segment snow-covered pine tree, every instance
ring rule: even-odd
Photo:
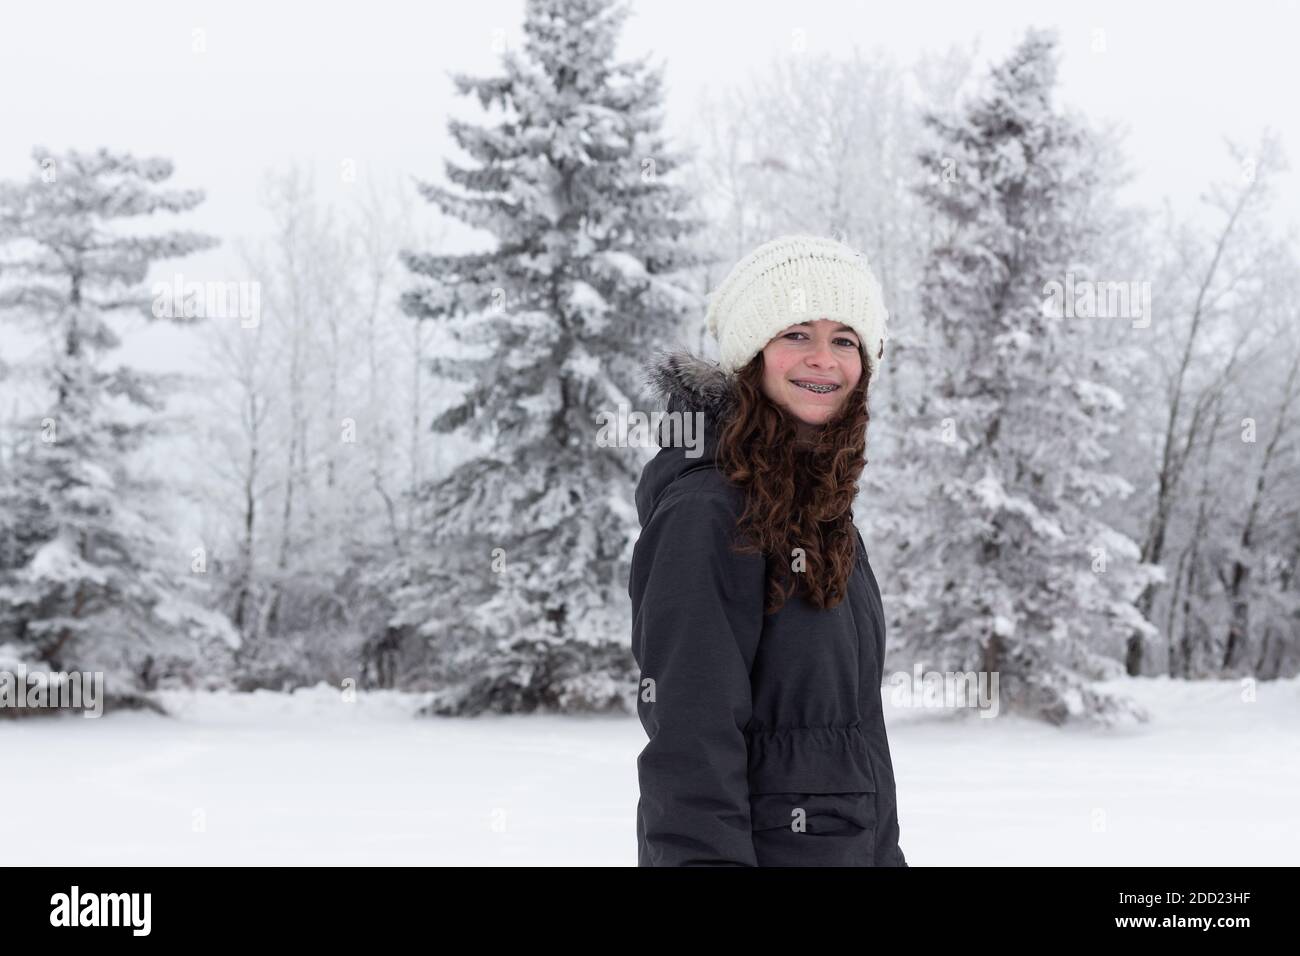
[[[424,183],[422,193],[446,213],[496,236],[495,250],[469,255],[407,254],[407,267],[427,280],[403,297],[408,314],[435,323],[433,372],[466,384],[462,399],[434,420],[435,431],[465,430],[486,448],[426,491],[425,540],[402,570],[395,626],[412,627],[435,643],[442,694],[433,709],[443,713],[628,707],[634,699],[635,673],[628,646],[627,567],[637,523],[631,497],[645,451],[598,445],[600,413],[617,414],[620,402],[636,408],[641,362],[702,303],[672,275],[698,262],[685,242],[701,225],[688,212],[689,195],[666,178],[685,158],[669,150],[661,131],[662,67],[614,60],[617,34],[629,10],[608,0],[530,0],[526,6],[524,54],[504,53],[504,75],[485,78],[454,77],[458,90],[506,113],[495,125],[449,124],[454,139],[478,164],[472,169],[447,162],[447,176],[462,192]]]
[[[52,153],[40,147],[32,152],[38,168],[28,181],[0,186],[0,319],[37,330],[50,347],[10,370],[15,381],[26,376],[19,415],[6,421],[0,456],[0,657],[34,671],[103,671],[109,705],[152,705],[143,693],[162,680],[207,666],[205,656],[235,637],[226,620],[201,606],[188,551],[163,540],[156,506],[163,488],[132,470],[129,456],[158,431],[157,418],[164,405],[162,377],[123,366],[109,367],[106,357],[121,344],[117,320],[133,314],[154,321],[154,297],[143,285],[152,261],[186,255],[216,244],[213,238],[186,231],[147,233],[124,222],[162,212],[182,213],[202,202],[202,191],[159,188],[174,172],[171,161],[108,151]]]
[[[922,529],[908,559],[910,649],[928,664],[998,674],[1000,706],[1054,722],[1143,718],[1142,709],[1090,687],[1092,679],[1120,674],[1124,642],[1133,631],[1152,631],[1131,602],[1149,578],[1134,541],[1098,519],[1097,505],[1133,489],[1107,465],[1106,437],[1114,432],[1125,408],[1099,350],[1090,346],[1089,325],[1117,319],[1053,317],[1046,301],[1049,281],[1065,282],[1067,270],[1088,279],[1087,257],[1098,238],[1089,205],[1096,197],[1088,127],[1053,107],[1057,43],[1052,33],[1031,30],[1006,61],[994,69],[987,90],[954,117],[928,116],[937,138],[920,158],[935,175],[920,190],[938,214],[940,233],[928,260],[922,290],[924,317],[938,330],[938,350],[922,358],[942,371],[922,405],[908,455],[927,463],[933,481]]]

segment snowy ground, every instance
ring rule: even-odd
[[[635,865],[636,756],[645,739],[636,717],[557,717],[411,718],[424,697],[390,693],[364,694],[354,704],[324,686],[292,694],[171,694],[177,718],[131,713],[105,717],[0,721],[6,783],[0,787],[0,861],[11,864],[302,864]],[[1255,702],[1243,703],[1240,685],[1230,682],[1184,684],[1161,680],[1124,680],[1110,685],[1141,700],[1153,713],[1151,724],[1103,733],[1056,729],[1012,718],[954,720],[930,710],[890,711],[888,730],[898,778],[903,849],[912,865],[1292,864],[1300,857],[1300,680],[1260,684]]]

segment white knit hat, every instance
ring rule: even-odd
[[[707,325],[719,345],[721,368],[730,375],[744,366],[781,331],[796,323],[825,318],[846,324],[858,333],[874,381],[888,331],[882,289],[863,254],[836,240],[807,234],[793,234],[776,238],[757,247],[733,267],[716,290],[708,295]]]

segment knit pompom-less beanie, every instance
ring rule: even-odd
[[[716,290],[708,295],[707,326],[719,344],[721,369],[730,374],[742,368],[781,331],[799,322],[828,319],[846,324],[858,333],[874,381],[888,332],[882,289],[865,256],[838,240],[805,234],[793,234],[776,238],[757,247],[733,267]]]

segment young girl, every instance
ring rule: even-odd
[[[704,449],[666,446],[644,467],[635,496],[642,529],[633,553],[629,590],[633,613],[632,648],[641,676],[638,713],[649,740],[638,759],[637,834],[640,866],[908,866],[900,847],[895,785],[880,697],[886,632],[880,592],[851,512],[865,450],[868,386],[882,359],[887,317],[879,285],[864,259],[841,242],[794,234],[763,244],[737,264],[709,300],[708,326],[719,344],[720,365],[681,351],[659,355],[650,365],[650,381],[671,412],[703,415]]]

